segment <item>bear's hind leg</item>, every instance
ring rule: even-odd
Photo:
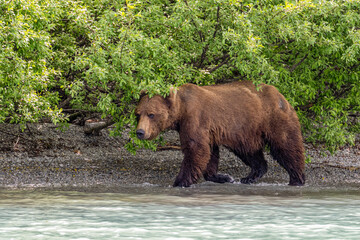
[[[204,178],[206,181],[210,181],[218,183],[223,183],[230,182],[230,183],[234,182],[234,179],[230,176],[226,174],[219,174],[217,173],[218,169],[219,159],[219,147],[216,145],[214,145],[211,150],[211,155],[210,160],[204,173],[203,174]]]
[[[251,168],[251,170],[248,176],[244,178],[241,179],[241,183],[245,184],[249,184],[254,183],[264,175],[267,171],[267,163],[264,157],[262,149],[261,149],[256,152],[252,154],[242,154],[238,152],[234,152],[245,164]]]
[[[274,159],[278,161],[278,162],[288,173],[290,177],[289,185],[296,186],[301,186],[305,184],[305,173],[304,175],[305,164],[304,155],[302,150],[298,150],[303,148],[301,147],[297,148],[293,145],[289,144],[290,148],[292,149],[286,148],[280,148],[276,146],[272,146],[270,152]]]
[[[294,127],[290,128],[289,126],[286,128],[282,128],[283,132],[277,133],[277,136],[285,136],[282,138],[276,137],[272,137],[269,142],[270,148],[270,153],[275,160],[287,171],[290,177],[289,185],[298,186],[304,185],[305,181],[305,173],[304,175],[305,167],[305,161],[304,148],[299,128]]]

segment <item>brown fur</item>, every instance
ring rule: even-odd
[[[290,185],[303,185],[305,181],[304,170],[305,166],[303,145],[299,122],[295,111],[275,87],[263,84],[258,92],[252,82],[243,81],[229,84],[200,87],[192,84],[186,84],[180,87],[178,91],[172,89],[170,95],[166,98],[155,96],[151,98],[147,96],[142,97],[135,111],[138,118],[137,134],[140,139],[153,139],[162,131],[166,129],[174,129],[179,132],[182,150],[184,154],[184,159],[179,173],[173,186],[183,186],[187,187],[196,182],[203,175],[205,180],[217,182],[232,182],[233,180],[230,176],[217,173],[219,158],[219,146],[223,145],[232,151],[247,165],[252,169],[247,177],[241,179],[241,183],[253,183],[267,172],[267,164],[264,158],[263,149],[267,143],[270,147],[270,153],[289,174],[290,178]]]

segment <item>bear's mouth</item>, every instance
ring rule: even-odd
[[[145,136],[144,140],[152,140],[156,138],[158,136],[156,135],[151,135],[149,136]]]

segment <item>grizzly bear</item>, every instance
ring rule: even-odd
[[[296,112],[284,97],[275,87],[261,83],[257,89],[255,85],[248,81],[241,81],[222,85],[204,86],[199,86],[192,84],[186,84],[176,89],[171,88],[169,96],[164,97],[157,95],[150,98],[146,95],[142,96],[135,111],[138,123],[136,130],[136,134],[139,139],[152,140],[162,131],[168,129],[173,129],[179,132],[181,147],[184,156],[179,173],[173,186],[188,187],[195,183],[202,175],[206,181],[222,183],[235,181],[229,175],[217,173],[219,161],[219,146],[223,145],[230,150],[252,169],[247,177],[241,179],[241,183],[253,183],[264,175],[267,171],[267,164],[262,151],[267,144],[270,148],[270,154],[288,173],[290,177],[289,185],[303,185],[305,181],[304,169],[305,165],[304,149],[299,121]]]

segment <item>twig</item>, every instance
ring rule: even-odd
[[[156,150],[158,151],[173,150],[181,150],[181,147],[179,146],[158,146]]]
[[[14,150],[18,150],[18,147],[17,147],[20,137],[19,135],[13,147]]]
[[[20,137],[28,141],[29,141],[31,140],[27,138],[20,135],[21,134],[17,135],[13,134],[9,132],[7,132],[3,130],[0,129],[0,132],[7,134],[12,136],[20,138],[18,137]]]

